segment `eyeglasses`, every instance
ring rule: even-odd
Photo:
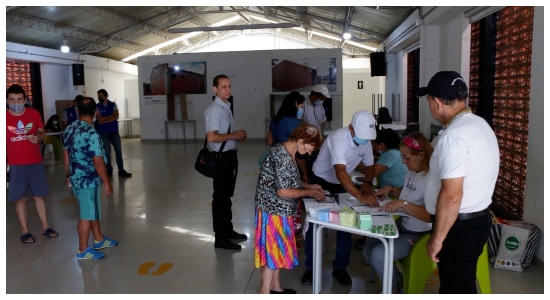
[[[410,159],[410,157],[414,154],[408,155],[404,155],[400,154],[400,156],[401,158],[406,160]]]

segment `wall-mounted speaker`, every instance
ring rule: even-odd
[[[380,76],[386,76],[386,69],[385,52],[374,52],[370,54],[371,76],[371,77]]]
[[[74,85],[85,85],[84,76],[84,64],[72,64],[73,84]]]

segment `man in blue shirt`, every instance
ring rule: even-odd
[[[115,155],[118,168],[118,173],[119,177],[130,177],[133,175],[124,170],[123,164],[120,134],[119,136],[118,119],[119,115],[117,105],[108,99],[108,94],[106,90],[100,89],[97,93],[99,102],[97,106],[96,121],[96,128],[102,139],[107,161],[106,159],[107,173],[111,178],[113,169],[111,161],[111,152],[110,145],[112,144],[115,151]]]
[[[72,103],[68,104],[71,105],[65,109],[62,116],[62,128],[64,129],[73,122],[77,120],[78,118],[77,102],[81,101],[84,97],[81,95],[77,95]]]
[[[92,98],[87,97],[77,103],[80,114],[79,119],[67,127],[64,133],[64,146],[63,153],[67,187],[72,189],[79,203],[80,211],[80,217],[77,228],[79,239],[79,248],[76,259],[102,259],[106,254],[94,250],[116,246],[119,242],[105,237],[101,231],[99,222],[101,214],[100,199],[100,187],[103,182],[107,197],[111,195],[113,190],[107,174],[106,167],[104,162],[105,156],[102,140],[97,132],[93,127],[93,121],[96,110],[96,104]],[[91,230],[95,241],[92,249],[87,244]]]

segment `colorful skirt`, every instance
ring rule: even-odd
[[[281,216],[264,213],[261,209],[257,207],[255,217],[255,267],[258,268],[265,266],[272,270],[283,269],[292,269],[298,265],[298,253],[295,240],[294,220],[294,216]]]

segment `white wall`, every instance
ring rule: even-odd
[[[152,67],[165,63],[174,63],[206,61],[207,87],[207,94],[193,94],[187,95],[189,118],[196,120],[197,138],[201,138],[205,135],[204,112],[213,99],[212,80],[216,75],[224,74],[230,77],[232,85],[232,94],[234,98],[234,115],[236,124],[234,130],[242,128],[246,130],[249,138],[265,138],[265,121],[269,116],[269,96],[272,92],[271,69],[271,60],[275,58],[282,59],[291,59],[318,58],[322,59],[337,58],[337,80],[336,91],[330,91],[333,98],[333,120],[330,124],[332,128],[342,128],[342,54],[341,49],[297,49],[295,50],[244,51],[181,54],[169,55],[147,56],[138,58],[140,90],[140,100],[141,134],[143,139],[165,139],[164,122],[166,118],[167,104],[163,103],[158,105],[145,105],[142,83],[149,82],[149,78]],[[171,139],[182,139],[181,124],[170,124],[169,133]],[[193,133],[192,126],[187,126],[186,137],[191,138]]]
[[[396,92],[402,93],[402,116],[406,115],[406,83],[406,54],[417,43],[420,47],[420,86],[425,86],[433,75],[440,70],[455,70],[462,74],[465,80],[469,81],[469,62],[470,34],[469,19],[464,17],[464,13],[472,7],[438,7],[434,9],[423,7],[424,19],[418,19],[419,14],[415,13],[396,30],[390,36],[385,42],[388,46],[387,51],[392,52],[396,57],[394,64],[388,64],[387,93]],[[543,66],[544,58],[543,48],[544,30],[543,7],[535,7],[531,79],[531,91],[529,121],[529,146],[527,156],[527,170],[525,190],[523,221],[538,225],[543,234],[535,255],[544,262],[544,140],[542,136],[544,120],[544,70]],[[431,115],[426,101],[421,99],[419,106],[419,122],[423,133],[429,136],[430,124],[439,124]]]
[[[523,215],[524,221],[536,224],[542,230],[540,245],[537,249],[535,255],[544,262],[544,204],[545,200],[544,193],[544,120],[544,51],[543,45],[544,41],[544,18],[543,7],[535,7],[533,35],[533,45],[531,75],[531,91],[529,105],[529,124],[526,183],[525,186],[524,213]]]
[[[373,111],[372,106],[373,101],[372,95],[375,94],[375,103],[378,98],[378,94],[382,94],[382,106],[387,106],[387,101],[384,87],[385,81],[385,77],[370,77],[370,64],[369,62],[369,68],[345,68],[346,64],[345,63],[343,72],[344,76],[343,85],[343,115],[344,125],[349,124],[354,113],[359,110],[364,109],[370,111],[374,114],[377,114],[377,109]],[[358,89],[358,81],[363,81],[363,89]],[[357,59],[347,59],[343,61],[352,60],[359,60]]]

